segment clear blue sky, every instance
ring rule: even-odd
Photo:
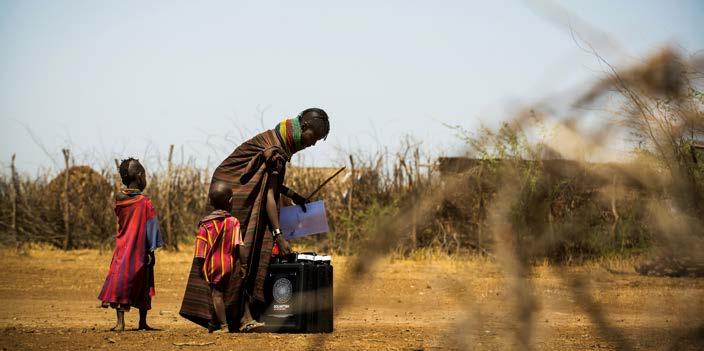
[[[592,55],[578,48],[568,30],[571,26],[613,64],[631,63],[669,42],[690,54],[704,48],[704,1],[570,1],[561,12],[541,1],[202,1],[0,1],[0,165],[7,167],[12,152],[17,154],[19,169],[32,173],[43,167],[61,167],[61,147],[71,147],[77,162],[105,166],[115,157],[147,157],[147,166],[157,167],[156,154],[164,156],[170,143],[199,162],[216,164],[244,139],[311,105],[327,109],[331,119],[331,133],[327,141],[302,153],[306,164],[327,165],[341,162],[341,150],[358,149],[371,152],[385,146],[394,149],[403,135],[412,134],[434,152],[453,152],[460,143],[442,123],[459,124],[469,128],[500,119],[515,106],[576,89],[601,76],[604,70]]]

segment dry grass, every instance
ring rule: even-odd
[[[93,250],[64,251],[32,248],[26,256],[19,256],[12,250],[0,249],[0,280],[13,283],[0,286],[0,329],[0,346],[9,349],[71,349],[76,350],[119,347],[124,350],[141,349],[172,349],[174,342],[214,343],[216,348],[300,350],[320,344],[320,336],[261,334],[210,335],[177,315],[190,263],[190,254],[160,251],[157,255],[156,280],[157,293],[150,316],[153,325],[164,330],[152,333],[130,331],[120,334],[107,331],[115,321],[113,310],[99,308],[97,298],[111,255]],[[353,277],[356,281],[349,302],[336,316],[334,333],[322,336],[324,349],[368,350],[451,349],[462,348],[459,340],[465,340],[468,349],[485,350],[516,349],[512,341],[516,326],[512,324],[511,292],[507,287],[508,277],[499,264],[484,256],[445,257],[426,255],[410,260],[385,256],[372,265],[367,276],[350,276],[352,260],[345,257],[334,257],[336,283]],[[616,349],[616,344],[601,335],[597,326],[578,302],[565,278],[586,276],[592,297],[607,313],[608,322],[618,327],[627,342],[638,350],[664,349],[673,344],[695,323],[703,323],[704,280],[643,277],[630,272],[615,274],[603,269],[598,261],[593,263],[565,268],[546,263],[533,265],[526,281],[537,302],[531,345],[536,349],[557,350]],[[696,349],[703,345],[696,339],[685,339],[677,350]],[[609,260],[611,267],[629,267],[631,261]],[[128,327],[136,324],[136,311],[127,314]],[[336,307],[345,291],[338,284],[335,300]]]

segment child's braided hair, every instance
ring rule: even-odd
[[[131,162],[136,162],[141,166],[139,163],[138,159],[137,159],[130,157],[122,160],[119,166],[119,173],[123,184],[127,186],[129,184],[133,181],[136,175],[129,172],[129,166]]]

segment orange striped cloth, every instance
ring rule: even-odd
[[[235,250],[242,242],[240,231],[240,226],[238,220],[225,211],[217,210],[204,218],[200,223],[195,245],[195,257],[204,258],[203,275],[206,281],[211,285],[218,286],[223,282],[227,282],[234,269],[235,263]]]

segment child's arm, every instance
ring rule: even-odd
[[[250,252],[249,248],[245,246],[241,235],[239,223],[235,217],[230,217],[226,220],[233,226],[232,236],[233,234],[232,241],[233,246],[231,254],[237,264],[239,264],[239,271],[235,272],[242,278],[246,277],[248,270],[249,256]]]
[[[155,265],[155,256],[154,251],[149,251],[147,255],[147,265],[151,267],[154,267]]]
[[[196,266],[201,277],[205,280],[203,269],[206,254],[208,249],[206,229],[201,226],[196,236],[195,245],[195,252],[194,257]]]
[[[147,228],[146,238],[147,242],[147,250],[152,252],[159,248],[164,246],[164,244],[161,232],[159,225],[158,217],[154,208],[150,200],[148,200],[148,217],[146,226]]]
[[[203,269],[204,264],[205,260],[204,258],[196,257],[195,259],[195,263],[198,271],[201,278],[205,279]]]
[[[241,244],[236,247],[237,255],[240,265],[240,277],[244,278],[247,274],[248,272],[249,256],[249,252],[248,248]]]

